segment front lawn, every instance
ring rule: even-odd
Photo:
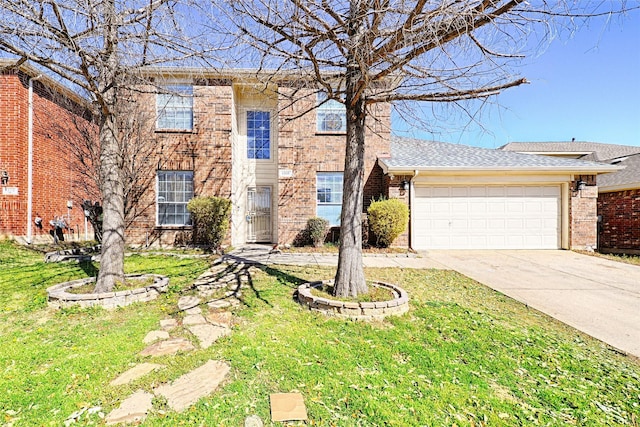
[[[333,269],[278,266],[252,270],[252,288],[244,291],[243,304],[233,310],[237,318],[232,334],[205,350],[152,359],[139,356],[146,333],[156,328],[160,319],[177,317],[176,303],[182,291],[207,267],[207,260],[154,255],[126,257],[127,271],[165,274],[171,278],[171,292],[155,301],[110,311],[100,309],[55,311],[47,308],[45,288],[56,283],[95,274],[97,264],[43,264],[42,256],[0,241],[0,426],[60,426],[75,411],[101,406],[96,413],[81,415],[76,425],[102,425],[99,412],[107,413],[138,388],[149,390],[213,359],[227,360],[233,370],[222,389],[180,414],[172,412],[159,398],[143,426],[241,426],[246,415],[257,414],[270,426],[269,393],[299,391],[304,397],[311,426],[420,426],[637,425],[640,421],[640,365],[603,344],[454,272],[433,270],[367,269],[368,279],[393,282],[405,288],[411,296],[411,310],[408,314],[381,322],[365,323],[327,318],[304,309],[291,298],[296,286],[305,281],[332,278]],[[137,362],[152,361],[166,366],[129,385],[112,387],[107,383]]]

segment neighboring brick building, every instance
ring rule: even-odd
[[[84,216],[79,204],[89,196],[82,189],[83,178],[73,167],[74,162],[69,145],[74,143],[74,139],[81,138],[77,127],[90,126],[86,118],[87,111],[83,100],[71,91],[27,65],[12,69],[12,61],[0,60],[0,176],[1,180],[0,201],[0,236],[22,237],[27,241],[49,240],[50,220],[62,215],[70,227],[64,231],[67,238],[71,237],[71,228],[75,239],[84,237]],[[29,150],[30,140],[32,144],[31,168],[29,164]],[[36,218],[42,218],[42,229],[35,222]],[[33,101],[30,106],[30,92]],[[31,180],[31,192],[29,186]]]
[[[597,181],[583,177],[578,178],[589,187],[597,185],[597,216],[599,221],[597,229],[597,246],[599,251],[615,253],[640,254],[640,147],[588,142],[570,141],[572,142],[516,142],[505,145],[502,149],[506,150],[600,162],[606,164],[618,166],[621,170],[597,176]],[[589,190],[589,198],[595,198],[593,190]]]

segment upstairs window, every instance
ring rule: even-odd
[[[165,93],[156,94],[156,109],[157,117],[156,128],[162,130],[169,130],[190,131],[193,127],[193,87],[190,85],[172,85],[164,87]]]
[[[190,214],[187,208],[187,204],[193,197],[193,171],[157,171],[157,224],[163,226],[180,226],[191,225]]]
[[[340,225],[341,210],[342,206],[343,186],[343,172],[319,172],[317,175],[317,208],[316,215],[329,221],[331,226],[336,226]]]
[[[247,111],[247,155],[248,159],[270,159],[270,139],[271,135],[270,128],[270,113],[266,111]]]
[[[344,104],[332,99],[327,100],[327,95],[321,91],[317,96],[318,106],[316,111],[317,119],[317,131],[327,133],[342,133],[346,132],[346,110]]]

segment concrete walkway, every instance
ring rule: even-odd
[[[640,267],[567,251],[521,250],[451,251],[429,251],[418,256],[378,255],[364,255],[365,267],[431,268],[455,270],[489,287],[553,317],[630,355],[640,358]],[[249,245],[236,250],[225,257],[254,263],[337,266],[337,254],[279,253],[270,253],[268,245]]]

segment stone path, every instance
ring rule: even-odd
[[[189,290],[194,294],[182,296],[178,302],[178,311],[184,313],[182,321],[172,318],[160,320],[159,330],[150,331],[142,341],[150,345],[138,354],[142,356],[153,357],[170,355],[196,350],[196,346],[190,339],[170,336],[175,331],[187,331],[197,340],[200,349],[207,349],[219,339],[230,334],[233,323],[233,316],[231,312],[222,310],[238,306],[242,296],[242,290],[249,285],[249,266],[242,262],[220,262],[201,275]],[[231,367],[223,361],[210,360],[203,365],[181,376],[170,383],[157,386],[151,392],[138,390],[121,402],[120,406],[106,416],[106,424],[141,423],[153,408],[152,401],[154,396],[161,396],[165,398],[169,407],[178,412],[184,411],[200,399],[213,393],[226,378]],[[113,380],[109,385],[116,386],[130,383],[155,370],[164,369],[163,365],[148,362],[136,365]]]

